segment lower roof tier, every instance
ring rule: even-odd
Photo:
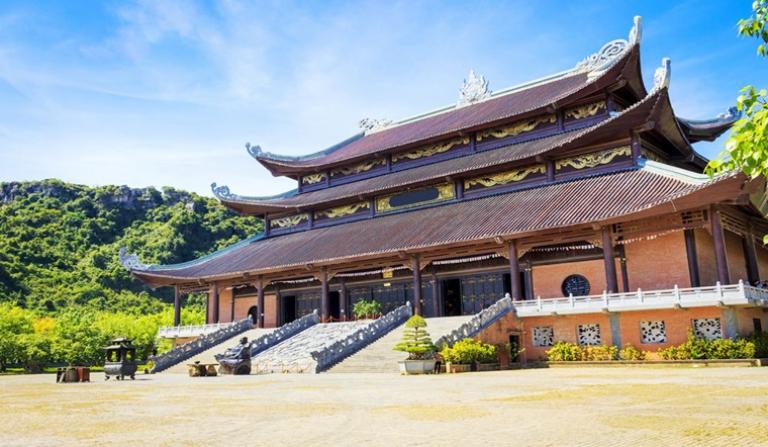
[[[732,173],[714,179],[650,161],[642,167],[556,183],[535,188],[396,214],[269,238],[256,237],[195,261],[173,266],[143,266],[135,262],[129,267],[136,276],[152,285],[168,285],[196,281],[209,281],[316,266],[346,263],[437,248],[512,239],[543,232],[587,225],[606,224],[685,210],[738,198],[745,192],[746,178],[741,174]]]

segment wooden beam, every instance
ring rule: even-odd
[[[422,315],[422,308],[421,303],[422,299],[421,282],[422,284],[421,277],[420,259],[418,255],[413,255],[411,259],[412,263],[413,277],[413,284],[414,314],[418,315]]]
[[[511,240],[509,243],[509,257],[511,294],[512,300],[520,300],[524,297],[521,296],[520,271],[518,255],[517,240]]]
[[[329,317],[329,299],[328,276],[328,272],[327,267],[323,267],[320,272],[321,290],[321,321],[324,322],[328,321]]]
[[[180,326],[181,320],[181,289],[177,286],[175,287],[174,302],[174,326]]]
[[[701,286],[697,255],[695,237],[695,229],[684,229],[684,234],[686,249],[686,253],[689,273],[690,287],[699,287]]]
[[[601,233],[602,233],[603,253],[606,282],[606,291],[609,293],[617,293],[617,278],[612,236],[610,227],[603,227]]]
[[[213,310],[212,315],[212,323],[220,323],[219,306],[220,302],[218,284],[214,283],[211,288]]]
[[[255,323],[259,329],[264,327],[264,318],[265,298],[264,294],[265,284],[264,280],[263,275],[259,275],[258,280],[257,313],[257,321],[252,323]]]
[[[713,238],[718,281],[723,285],[730,284],[728,261],[722,225],[720,211],[712,207],[710,212],[711,216],[711,229]]]
[[[750,226],[748,233],[743,236],[743,247],[747,269],[747,273],[749,284],[752,285],[761,279],[759,277],[758,263],[754,240],[752,233],[752,229]]]

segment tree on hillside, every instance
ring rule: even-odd
[[[740,95],[737,99],[737,107],[744,117],[735,123],[732,134],[726,143],[725,151],[716,159],[711,161],[708,167],[708,171],[711,175],[722,172],[739,169],[752,178],[762,175],[768,177],[768,89],[758,89],[751,85],[743,88]],[[738,22],[738,33],[742,36],[752,37],[756,38],[761,42],[757,49],[758,56],[768,57],[768,0],[756,0],[752,4],[754,15]]]

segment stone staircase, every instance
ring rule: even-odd
[[[234,336],[188,359],[165,370],[165,372],[174,373],[187,373],[188,369],[187,364],[197,361],[204,363],[217,363],[213,355],[224,352],[228,348],[232,346],[237,345],[242,337],[247,337],[249,341],[254,340],[275,330],[275,328],[255,328]]]
[[[368,372],[395,373],[399,372],[398,361],[407,358],[406,354],[392,349],[401,338],[404,327],[404,323],[373,343],[328,370],[329,373],[351,373]],[[468,321],[473,316],[459,316],[457,317],[450,317],[430,318],[426,319],[428,331],[433,340],[446,335]]]
[[[296,373],[315,373],[316,363],[310,353],[322,349],[345,337],[361,327],[371,323],[371,319],[351,322],[316,324],[273,347],[259,354],[252,359],[252,373],[259,374],[287,372]]]

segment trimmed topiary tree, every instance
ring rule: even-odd
[[[397,343],[393,349],[397,351],[406,352],[409,354],[408,360],[421,360],[430,359],[432,354],[436,349],[426,328],[427,324],[424,318],[418,315],[413,315],[406,323],[401,340]]]

